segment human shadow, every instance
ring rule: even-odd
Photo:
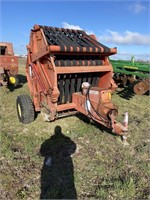
[[[43,166],[41,172],[41,190],[40,199],[77,199],[76,188],[75,190],[74,179],[74,169],[72,160],[71,155],[75,152],[76,148],[76,144],[68,137],[63,134],[60,126],[56,126],[54,132],[54,134],[42,144],[40,150],[40,155],[44,157],[44,161]]]

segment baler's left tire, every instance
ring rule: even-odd
[[[17,97],[16,104],[18,117],[19,121],[25,124],[27,124],[33,122],[35,118],[35,112],[33,103],[30,97],[31,96],[25,95],[21,95]]]

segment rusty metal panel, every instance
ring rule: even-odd
[[[10,82],[10,77],[12,77],[13,75],[14,82],[13,84],[16,85],[18,81],[17,77],[16,76],[18,73],[18,56],[14,56],[13,46],[12,43],[4,42],[0,42],[0,65],[1,71],[4,71],[4,73],[0,73],[0,84],[8,86],[8,85]],[[12,82],[10,83],[12,84]]]

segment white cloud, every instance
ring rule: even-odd
[[[62,22],[62,26],[65,28],[72,29],[80,30],[84,30],[83,28],[82,28],[78,25],[73,25],[69,24],[66,22]],[[93,31],[89,30],[85,30],[86,32],[88,34],[94,34]]]
[[[133,3],[128,6],[128,10],[132,13],[134,14],[138,14],[144,11],[145,9],[146,11],[146,7],[144,6],[139,2],[135,2]]]
[[[122,34],[115,31],[110,30],[106,30],[104,35],[99,37],[99,40],[105,42],[117,44],[128,45],[150,45],[150,36],[148,35],[143,35],[137,32],[126,31],[123,33]]]
[[[109,30],[105,30],[104,35],[99,36],[99,38],[97,35],[99,41],[101,41],[103,43],[107,42],[108,43],[113,43],[117,45],[119,44],[122,45],[146,45],[146,46],[150,45],[150,35],[143,35],[137,32],[133,32],[129,31],[128,30],[123,33],[120,33],[116,31]],[[83,28],[82,28],[78,25],[73,25],[66,22],[62,22],[62,26],[65,28],[72,29],[80,30],[84,30]],[[94,34],[94,32],[90,30],[85,30],[88,35],[89,34]]]
[[[150,36],[148,35],[144,35],[137,32],[132,32],[128,30],[122,33],[120,33],[116,31],[109,30],[105,30],[103,35],[97,36],[99,35],[96,35],[98,40],[99,41],[106,45],[113,44],[111,45],[117,46],[117,51],[118,53],[112,56],[111,55],[112,59],[125,59],[130,60],[132,55],[134,55],[137,60],[139,59],[147,61],[147,60],[150,61],[149,44],[150,46]],[[83,30],[79,25],[73,25],[66,23],[68,22],[63,22],[62,24],[64,28],[74,29]],[[88,31],[87,29],[86,33],[89,34],[94,34],[93,31]],[[138,45],[138,49],[137,47]]]
[[[70,29],[83,30],[79,25],[73,25],[69,24],[66,22],[62,22],[63,27],[66,28]]]

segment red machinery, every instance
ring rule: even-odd
[[[3,85],[8,86],[8,84],[13,84],[11,85],[17,86],[19,82],[17,75],[18,73],[18,56],[15,56],[14,54],[13,47],[12,43],[4,42],[0,42],[0,85]]]
[[[23,123],[31,123],[34,119],[34,111],[41,111],[47,121],[52,121],[60,117],[70,115],[76,112],[82,113],[90,118],[107,127],[117,134],[123,135],[126,130],[126,127],[116,122],[115,118],[118,114],[118,107],[111,102],[111,93],[117,88],[112,78],[112,74],[113,70],[108,58],[108,56],[115,54],[118,50],[115,48],[109,48],[98,42],[95,36],[86,34],[83,30],[77,30],[60,28],[56,28],[48,26],[35,25],[31,31],[29,44],[27,47],[28,53],[27,57],[26,72],[29,88],[32,99],[32,101],[28,95],[20,95],[17,99],[17,108],[19,120]]]

